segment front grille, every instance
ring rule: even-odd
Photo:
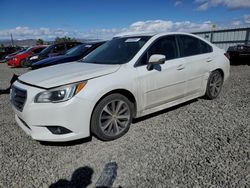
[[[15,86],[12,86],[11,91],[11,101],[12,103],[16,108],[17,109],[20,111],[22,111],[26,101],[27,97],[27,91],[23,89],[21,89]]]

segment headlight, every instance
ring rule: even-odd
[[[39,58],[38,57],[37,55],[32,57],[31,56],[30,60],[34,60]]]
[[[41,92],[40,93],[36,95],[34,103],[54,103],[66,101],[70,99],[78,93],[83,89],[87,82],[86,80],[85,82],[83,82],[72,84],[67,85],[56,88]]]

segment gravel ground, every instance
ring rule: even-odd
[[[118,164],[117,177],[113,185],[115,187],[235,187],[250,187],[250,66],[244,65],[240,66],[232,66],[230,79],[226,83],[220,96],[215,100],[211,101],[203,99],[198,99],[170,109],[136,120],[127,134],[120,139],[110,142],[102,142],[93,137],[91,141],[80,140],[82,141],[61,145],[45,144],[33,140],[28,136],[16,125],[7,94],[0,94],[0,187],[43,187],[63,185],[85,187],[85,186],[94,187],[106,163],[114,161]],[[20,74],[26,71],[25,69],[10,69],[4,64],[0,64],[0,89],[6,88],[13,72]]]

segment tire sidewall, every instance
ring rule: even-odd
[[[219,95],[221,91],[223,84],[223,77],[221,73],[219,72],[221,71],[216,70],[212,72],[211,73],[210,75],[207,83],[206,94],[205,96],[209,99],[212,99],[210,100],[217,98]],[[220,90],[216,96],[214,96],[212,95],[209,87],[210,87],[210,84],[211,80],[215,74],[219,74],[220,75],[222,80],[222,84],[220,88]]]
[[[114,140],[121,137],[122,136],[127,133],[130,127],[131,121],[132,123],[133,113],[134,115],[133,110],[134,110],[133,105],[128,99],[128,98],[120,94],[112,94],[110,95],[109,95],[100,100],[95,107],[92,113],[90,125],[91,127],[91,133],[98,137],[100,139],[104,141],[109,141]],[[121,100],[127,104],[129,108],[130,112],[130,117],[129,122],[127,126],[123,131],[123,132],[118,135],[112,137],[104,134],[100,127],[99,120],[101,114],[104,107],[113,100]]]

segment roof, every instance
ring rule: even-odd
[[[131,37],[146,36],[161,36],[173,34],[180,34],[191,35],[193,34],[182,32],[157,32],[159,33],[155,32],[154,33],[150,32],[152,33],[146,32],[127,32],[125,33],[121,33],[115,36],[116,37]]]
[[[142,32],[123,32],[125,33],[120,33],[114,36],[115,37],[126,37],[141,36],[152,36],[156,35],[156,33]]]

